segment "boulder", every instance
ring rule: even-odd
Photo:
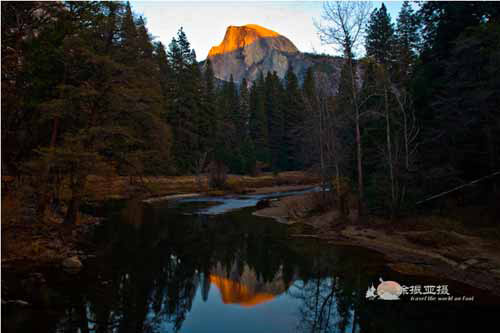
[[[29,302],[22,300],[9,300],[11,301],[3,302],[3,303],[7,304],[11,304],[16,306],[25,307],[29,306],[30,304]]]
[[[74,256],[65,259],[62,261],[62,265],[65,270],[72,271],[79,271],[83,266],[83,265],[78,256]]]
[[[272,202],[268,199],[264,199],[260,200],[256,205],[256,208],[259,209],[267,208],[270,207],[271,203]]]

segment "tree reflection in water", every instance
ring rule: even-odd
[[[344,280],[337,277],[325,278],[319,277],[310,280],[306,283],[299,281],[295,284],[296,290],[292,292],[292,296],[302,300],[299,309],[300,318],[298,326],[298,330],[302,332],[357,332],[357,324],[355,318],[355,307],[357,295],[357,290],[344,290],[342,284]]]
[[[370,271],[371,265],[363,264],[363,260],[370,263],[370,259],[353,253],[345,252],[340,249],[328,249],[318,244],[309,247],[309,251],[311,264],[308,272],[304,272],[294,284],[290,291],[291,296],[300,300],[298,311],[299,315],[297,329],[301,332],[359,332],[356,311],[361,301],[360,297],[364,295],[364,286],[375,272]]]
[[[303,275],[308,275],[311,270],[309,258],[296,254],[304,248],[295,249],[291,246],[284,226],[253,217],[248,209],[215,217],[183,215],[183,210],[175,210],[159,207],[139,212],[144,207],[130,202],[115,218],[115,223],[108,223],[100,235],[104,256],[91,268],[100,275],[95,285],[85,291],[81,298],[73,298],[72,306],[67,309],[57,326],[59,331],[71,331],[77,328],[98,332],[140,332],[179,331],[191,308],[198,288],[204,301],[208,299],[211,286],[218,288],[223,303],[251,307],[267,302],[286,292],[292,283]],[[318,283],[325,284],[328,280],[318,278]],[[304,298],[305,305],[310,300]]]
[[[363,296],[367,286],[378,279],[381,267],[379,257],[366,251],[349,248],[326,247],[318,242],[288,238],[286,226],[252,216],[249,209],[211,217],[183,214],[190,211],[192,207],[170,209],[162,205],[146,208],[136,203],[130,203],[121,208],[109,207],[105,210],[110,218],[96,235],[100,256],[92,262],[87,263],[81,275],[74,277],[58,272],[49,276],[50,300],[48,310],[19,312],[2,327],[5,331],[86,332],[181,332],[196,297],[202,303],[219,293],[221,306],[255,308],[264,307],[280,299],[295,308],[294,316],[287,317],[289,326],[301,332],[350,332],[381,331],[385,332],[418,331],[422,317],[415,319],[415,313],[427,314],[413,304],[398,303],[396,307],[380,302],[367,303]],[[454,320],[441,322],[443,327],[449,328],[460,324]],[[275,319],[271,313],[264,317],[249,317],[253,321]],[[219,331],[219,327],[206,327],[207,331]]]

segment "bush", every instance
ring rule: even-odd
[[[228,169],[222,161],[211,161],[209,165],[208,164],[209,176],[209,187],[213,189],[222,189],[225,187],[227,179],[227,173]]]
[[[228,178],[225,185],[225,188],[231,192],[238,194],[242,194],[245,193],[245,188],[241,180],[236,178]]]
[[[330,191],[328,192],[315,192],[311,193],[310,198],[311,212],[316,213],[323,213],[329,211],[336,206],[335,195]]]

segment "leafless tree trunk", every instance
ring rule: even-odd
[[[314,22],[323,42],[331,45],[345,56],[348,63],[351,76],[351,92],[355,118],[356,151],[357,161],[358,185],[358,216],[363,216],[364,196],[363,169],[363,159],[360,122],[360,112],[357,93],[357,87],[354,64],[353,63],[354,57],[353,53],[356,49],[370,12],[371,6],[370,2],[339,1],[334,2],[326,2],[323,6],[322,22]]]
[[[319,138],[320,160],[321,180],[322,186],[323,198],[324,200],[324,195],[326,183],[326,175],[325,164],[324,153],[323,132],[323,124],[324,102],[324,98],[320,98],[319,116],[319,120],[318,124],[319,130]]]
[[[389,172],[391,187],[391,219],[393,216],[396,203],[396,195],[394,175],[394,163],[392,151],[391,128],[390,116],[389,111],[389,102],[388,98],[387,85],[384,81],[384,103],[386,126],[386,134],[387,156],[387,161],[389,168]]]
[[[196,162],[195,168],[197,187],[198,187],[198,191],[201,192],[203,191],[203,180],[202,173],[205,166],[207,157],[208,155],[208,151],[201,153],[200,157],[199,158]]]
[[[416,120],[410,97],[407,92],[400,90],[393,85],[391,87],[391,91],[396,100],[403,118],[403,125],[404,151],[405,167],[406,171],[411,171],[413,159],[415,158],[416,150],[418,146],[417,138],[419,134],[420,130]]]

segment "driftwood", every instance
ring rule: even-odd
[[[485,180],[496,177],[496,176],[500,176],[500,171],[498,171],[491,174],[483,177],[467,183],[454,188],[447,191],[436,194],[423,200],[417,202],[416,205],[419,205],[433,200],[444,196],[457,191],[464,188],[475,185],[476,184]]]

